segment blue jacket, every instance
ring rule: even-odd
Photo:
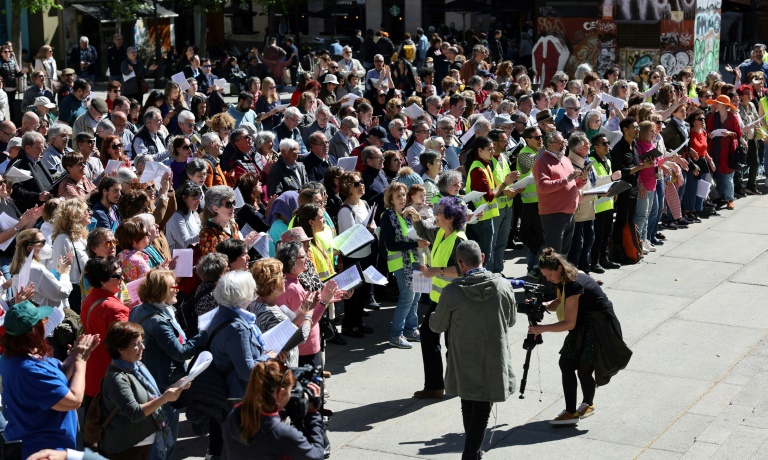
[[[114,233],[119,223],[120,215],[117,206],[113,204],[112,208],[117,216],[118,220],[114,220],[111,218],[109,210],[105,208],[101,202],[97,202],[97,203],[93,205],[93,217],[96,219],[97,223],[96,227],[106,228],[111,230]]]
[[[259,361],[266,361],[269,357],[265,352],[261,332],[255,324],[255,315],[236,307],[220,307],[207,329],[211,333],[216,330],[218,326],[227,321],[234,320],[231,324],[224,327],[213,339],[210,346],[210,351],[213,357],[213,363],[219,371],[224,374],[227,387],[227,394],[229,399],[242,399],[245,393],[250,376],[251,369]]]
[[[180,327],[163,306],[147,303],[143,303],[132,310],[129,316],[130,322],[140,323],[144,330],[145,348],[142,358],[143,363],[154,377],[161,392],[184,376],[185,372],[184,362],[192,357],[198,349],[205,345],[208,336],[205,331],[190,339],[182,345],[178,337],[183,334]]]

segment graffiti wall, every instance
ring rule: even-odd
[[[685,19],[694,19],[697,0],[615,0],[614,3],[616,7],[615,15],[618,20],[656,20],[669,19],[672,11],[682,11]]]
[[[609,67],[614,64],[616,60],[617,32],[616,23],[609,20],[600,20],[585,18],[570,18],[538,17],[538,34],[543,35],[552,35],[563,39],[568,45],[570,49],[570,56],[563,69],[557,70],[564,70],[571,75],[581,63],[587,63],[601,75]]]
[[[704,81],[708,72],[718,70],[719,64],[720,39],[721,25],[721,12],[722,0],[696,0],[696,17],[694,27],[694,40],[693,65],[696,81]]]
[[[660,40],[660,53],[659,62],[666,68],[668,73],[673,75],[677,73],[685,67],[693,65],[694,27],[695,21],[691,20],[684,20],[680,19],[664,20],[660,21],[660,27],[661,31]]]
[[[644,66],[654,67],[659,64],[660,53],[658,49],[620,48],[620,61],[618,64],[622,71],[622,75],[634,75],[639,73],[640,69]]]

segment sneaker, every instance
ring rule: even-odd
[[[641,246],[643,254],[645,255],[649,254],[650,251],[648,246],[645,240],[641,240]]]
[[[527,277],[537,279],[539,278],[541,273],[537,267],[533,267],[527,274]]]
[[[564,410],[554,419],[549,422],[552,425],[574,425],[578,424],[579,420],[579,413],[577,412],[571,413]]]
[[[405,336],[406,339],[412,342],[421,342],[420,331],[416,329],[412,335]]]
[[[390,339],[389,344],[395,347],[403,349],[411,349],[413,346],[402,336],[401,336],[396,339]]]
[[[649,252],[656,252],[657,249],[656,248],[654,244],[650,241],[646,239],[645,241],[644,239],[644,244],[647,245],[647,250],[648,248]]]
[[[733,201],[729,201],[727,205],[727,209],[730,210],[734,210],[735,208],[734,202]]]
[[[578,407],[577,411],[579,415],[579,418],[584,419],[582,418],[587,418],[594,414],[595,410],[595,406],[593,405],[589,405],[585,403],[583,403]]]

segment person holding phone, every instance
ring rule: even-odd
[[[590,194],[586,195],[584,193],[597,185],[597,177],[590,159],[588,158],[591,146],[586,134],[582,131],[574,130],[568,140],[569,158],[575,170],[581,173],[579,177],[583,184],[579,189],[579,201],[574,216],[574,234],[570,250],[567,257],[570,262],[586,273],[589,273],[592,268],[591,257],[591,252],[595,237],[594,225],[595,221],[595,195]],[[598,269],[596,273],[602,273],[603,269]]]

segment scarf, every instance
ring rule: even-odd
[[[145,249],[141,251],[149,257],[149,263],[151,268],[154,268],[160,265],[164,262],[164,259],[157,249],[150,245],[145,248]]]
[[[155,399],[160,397],[161,393],[154,379],[146,367],[139,361],[131,363],[121,359],[113,359],[112,364],[119,369],[127,373],[131,373],[148,392],[150,399]],[[164,439],[168,436],[169,432],[168,417],[162,405],[151,414]]]
[[[403,270],[406,286],[412,290],[413,266],[410,262],[412,256],[415,260],[419,260],[416,250],[415,248],[402,251],[403,263]],[[410,240],[407,236],[403,234],[398,217],[397,213],[391,208],[389,218],[395,233],[395,242],[410,242]],[[408,226],[412,226],[411,218],[406,216],[405,221]]]

